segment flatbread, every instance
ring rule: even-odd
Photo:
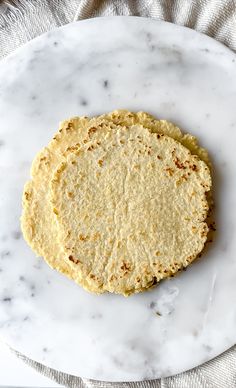
[[[86,283],[93,292],[101,293],[107,291],[127,295],[148,288],[154,283],[172,275],[192,262],[202,250],[207,238],[208,227],[206,221],[209,208],[206,195],[211,186],[210,171],[206,164],[177,141],[168,136],[152,133],[141,125],[134,125],[130,127],[93,128],[84,144],[75,149],[69,150],[66,158],[54,172],[50,186],[52,208],[58,223],[58,240],[64,252],[64,259],[70,262],[74,280],[80,284]]]
[[[49,144],[48,147],[43,148],[36,156],[32,164],[31,173],[32,179],[25,184],[23,195],[23,210],[21,218],[21,227],[25,239],[38,256],[43,256],[49,265],[70,277],[71,269],[67,262],[61,259],[58,254],[60,250],[57,240],[57,231],[53,214],[52,214],[48,196],[49,190],[49,182],[53,171],[61,160],[62,155],[66,148],[77,143],[77,130],[76,133],[76,138],[74,129],[80,128],[81,132],[88,125],[89,119],[85,118],[77,118],[70,121],[63,122],[58,133]],[[57,148],[57,152],[53,151]]]
[[[86,117],[76,117],[61,123],[59,129],[47,147],[43,148],[36,156],[32,164],[31,173],[32,179],[25,184],[23,195],[23,210],[21,220],[22,231],[25,239],[38,256],[43,256],[46,261],[52,268],[56,269],[71,278],[73,278],[73,270],[67,260],[64,260],[57,239],[58,232],[56,223],[51,208],[49,200],[49,185],[53,172],[61,161],[74,147],[77,148],[86,139],[91,128],[99,127],[101,125],[106,125],[108,129],[113,125],[130,126],[136,124],[141,124],[153,132],[166,134],[184,144],[192,153],[197,155],[209,165],[210,163],[208,155],[206,151],[198,146],[196,139],[192,135],[183,135],[179,128],[167,121],[155,119],[153,116],[143,112],[134,113],[127,111],[121,110],[90,119]]]

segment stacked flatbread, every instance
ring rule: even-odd
[[[37,255],[42,256],[51,267],[65,274],[87,290],[99,294],[107,291],[127,295],[145,290],[165,278],[172,276],[178,271],[189,265],[202,251],[207,240],[208,228],[207,221],[211,199],[210,191],[211,187],[210,162],[206,151],[198,146],[196,138],[188,134],[184,134],[172,123],[162,120],[158,120],[144,112],[134,113],[126,111],[116,111],[95,118],[77,117],[61,123],[59,130],[48,145],[34,159],[31,170],[32,179],[25,184],[23,197],[22,230],[26,240]]]

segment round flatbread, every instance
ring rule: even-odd
[[[182,134],[179,128],[167,121],[155,119],[153,116],[143,112],[134,113],[127,111],[121,110],[90,119],[86,117],[76,117],[61,123],[59,130],[55,135],[49,145],[41,150],[36,156],[33,162],[31,170],[32,179],[25,184],[23,196],[23,210],[21,220],[21,224],[24,237],[36,254],[43,257],[51,267],[56,269],[71,278],[74,276],[73,271],[67,260],[64,260],[57,238],[58,232],[53,213],[52,214],[49,198],[49,184],[53,172],[58,165],[68,152],[79,146],[88,136],[90,130],[101,125],[120,125],[128,127],[135,124],[142,124],[152,132],[163,133],[179,141],[192,151],[192,153],[197,155],[209,165],[210,165],[207,151],[198,146],[195,136]]]
[[[140,125],[133,125],[129,127],[113,126],[90,129],[85,143],[69,151],[66,158],[54,172],[50,186],[52,210],[58,222],[58,241],[64,252],[64,260],[70,262],[74,280],[80,284],[86,283],[88,289],[98,293],[107,291],[127,295],[148,288],[154,283],[172,275],[192,262],[202,250],[206,241],[208,229],[206,219],[209,208],[206,195],[211,186],[211,178],[208,166],[177,141],[168,136],[154,133]]]

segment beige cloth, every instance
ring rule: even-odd
[[[98,16],[132,15],[150,17],[171,22],[189,27],[213,37],[236,51],[236,0],[230,0],[113,0],[104,1],[99,0],[9,0],[0,2],[0,57],[4,57],[16,48],[31,39],[44,32],[72,21]],[[65,387],[94,388],[186,388],[236,388],[236,345],[229,350],[213,360],[197,368],[173,377],[137,383],[105,383],[68,375],[44,366],[33,361],[13,350],[18,357],[41,373]]]

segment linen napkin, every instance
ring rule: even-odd
[[[126,15],[150,17],[189,27],[206,34],[216,39],[236,52],[236,1],[231,0],[112,0],[31,0],[9,0],[0,2],[0,58],[4,57],[21,45],[33,38],[45,32],[73,21],[92,17]],[[65,387],[76,388],[218,388],[236,388],[236,345],[223,354],[199,367],[172,377],[149,381],[132,383],[111,383],[85,379],[63,373],[38,363],[11,349],[14,353],[28,365]]]

